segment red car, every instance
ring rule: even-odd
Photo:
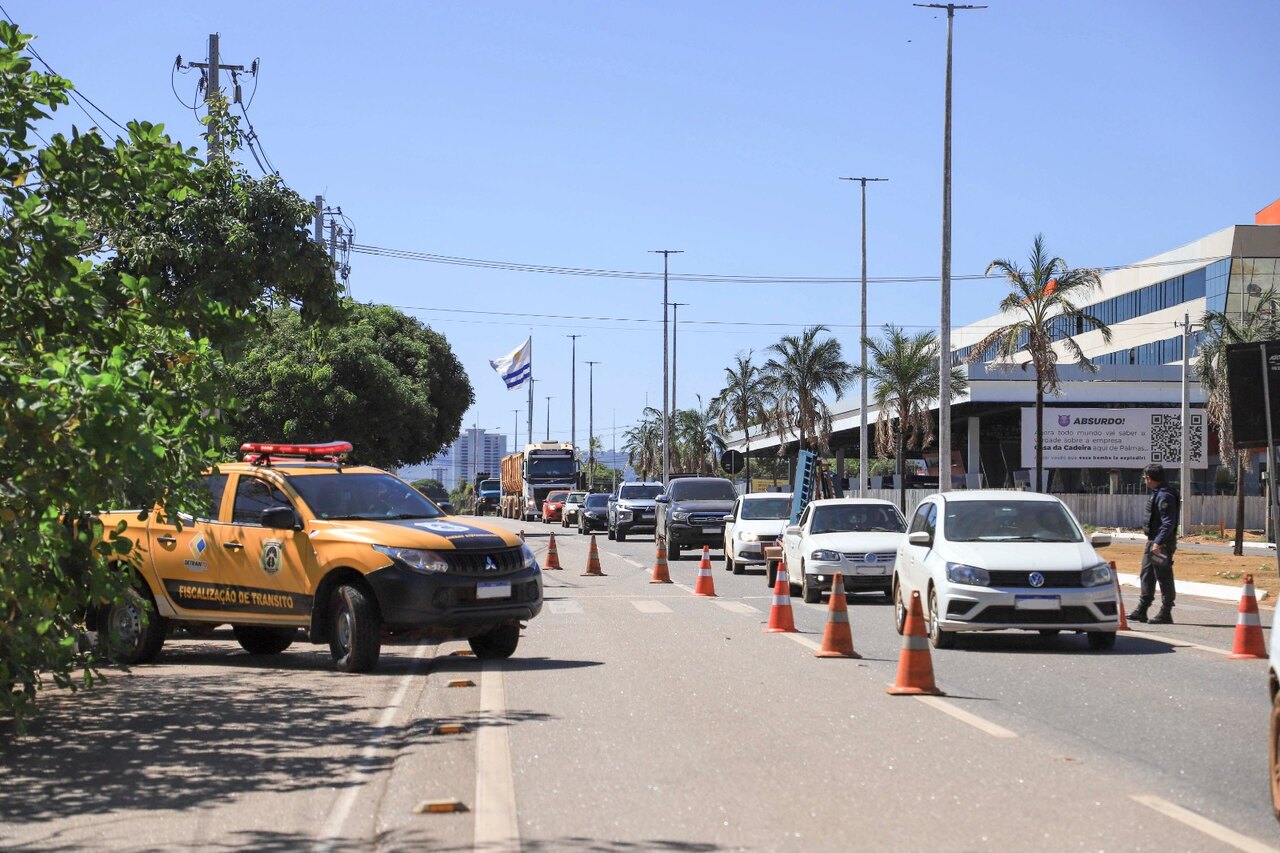
[[[564,503],[568,494],[568,490],[557,490],[549,493],[544,501],[542,509],[542,519],[543,523],[559,522],[561,521],[564,508]]]

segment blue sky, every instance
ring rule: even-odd
[[[316,2],[196,3],[0,0],[49,63],[114,118],[163,122],[175,138],[200,145],[197,120],[170,90],[174,57],[204,61],[208,34],[219,32],[224,63],[262,62],[250,117],[275,168],[305,198],[323,195],[355,222],[357,244],[474,259],[589,269],[661,272],[660,248],[683,249],[672,260],[672,274],[858,277],[860,196],[846,175],[888,177],[868,190],[869,276],[933,276],[934,282],[872,284],[868,323],[938,328],[945,13],[893,0],[847,2]],[[953,148],[953,276],[980,273],[992,258],[1024,258],[1037,231],[1073,266],[1129,264],[1251,217],[1280,194],[1279,121],[1273,98],[1280,6],[1268,0],[1086,0],[1055,3],[993,0],[987,10],[956,14]],[[534,334],[535,440],[545,438],[549,395],[551,437],[569,439],[570,333],[578,339],[577,437],[584,444],[588,415],[586,359],[595,360],[594,426],[606,449],[647,403],[661,407],[661,282],[543,274],[391,259],[353,254],[351,288],[357,300],[399,305],[446,335],[468,371],[478,399],[466,422],[511,434],[516,411],[525,441],[524,389],[508,392],[486,363]],[[671,291],[680,308],[678,402],[714,396],[735,353],[754,349],[758,360],[780,335],[825,322],[856,360],[859,286],[674,282]],[[955,282],[952,312],[957,325],[989,315],[1002,292],[998,282]],[[59,130],[91,121],[71,106],[50,123]],[[196,75],[176,75],[173,84],[190,105]],[[514,313],[617,319],[521,318]]]

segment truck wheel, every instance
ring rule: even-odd
[[[516,650],[520,635],[520,628],[518,624],[503,624],[495,627],[486,633],[473,637],[468,640],[470,646],[477,658],[486,659],[498,659],[509,658]]]
[[[265,626],[233,625],[233,633],[237,641],[245,651],[252,655],[274,655],[284,651],[292,644],[297,634],[297,629]]]
[[[626,541],[627,531],[619,527],[615,532],[615,540],[621,542]]]
[[[167,620],[158,614],[149,591],[129,589],[122,602],[115,603],[106,607],[102,616],[100,642],[110,660],[125,665],[152,662],[159,654],[167,634]]]
[[[615,540],[615,532],[614,528],[610,527],[607,530],[607,540]]]
[[[672,543],[668,547],[668,556],[671,561],[676,561],[681,559],[681,549],[679,545]]]
[[[372,670],[376,666],[380,652],[380,626],[376,611],[366,592],[359,587],[349,584],[340,585],[333,593],[330,602],[330,648],[338,670],[344,672],[363,672]]]

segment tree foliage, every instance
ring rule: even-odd
[[[310,442],[348,439],[354,446],[354,458],[365,464],[392,469],[421,462],[438,454],[458,436],[464,414],[475,400],[469,378],[444,337],[408,315],[387,306],[351,306],[349,323],[339,326],[309,331],[298,311],[282,307],[271,313],[265,332],[246,345],[242,355],[227,366],[238,403],[227,415],[237,440]]]
[[[822,395],[830,392],[838,401],[853,379],[853,369],[843,358],[839,341],[831,337],[819,338],[830,333],[825,325],[808,326],[800,335],[786,335],[768,348],[772,355],[763,368],[768,393],[773,406],[769,417],[783,443],[791,435],[797,435],[799,449],[827,451],[832,427],[830,410]]]

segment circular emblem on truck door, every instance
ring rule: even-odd
[[[279,571],[282,558],[282,548],[283,542],[280,540],[266,540],[263,544],[260,560],[261,568],[269,575],[274,575]]]
[[[1028,577],[1029,585],[1035,588],[1039,588],[1043,586],[1046,580],[1043,574],[1036,572],[1031,572]]]

